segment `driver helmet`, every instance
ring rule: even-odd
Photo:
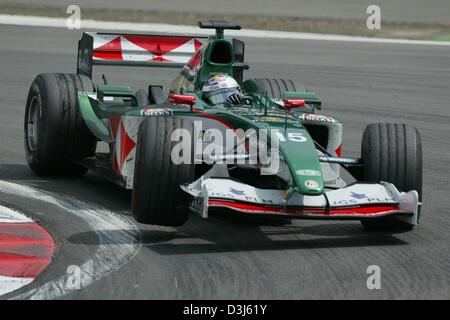
[[[240,94],[241,90],[239,85],[236,80],[232,77],[225,74],[216,74],[207,79],[203,84],[202,91],[203,97],[213,105],[234,104],[241,104],[241,98]]]

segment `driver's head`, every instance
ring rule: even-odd
[[[235,79],[225,74],[217,74],[207,79],[203,84],[202,91],[203,98],[213,105],[228,104],[241,104],[240,86]]]

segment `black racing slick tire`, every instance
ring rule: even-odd
[[[78,102],[78,91],[93,91],[94,87],[90,78],[83,75],[71,74],[48,74],[39,74],[34,80],[29,91],[26,106],[24,123],[25,147],[26,158],[31,170],[40,175],[61,175],[77,177],[82,175],[88,170],[75,163],[72,159],[94,156],[97,140],[87,127],[82,117]]]
[[[168,226],[181,226],[188,220],[188,196],[179,186],[185,183],[192,182],[194,177],[193,144],[191,140],[187,146],[191,148],[189,160],[182,163],[172,161],[171,154],[174,146],[180,142],[172,141],[172,133],[177,129],[183,129],[182,142],[189,142],[185,139],[192,139],[193,130],[191,121],[173,117],[150,117],[143,120],[139,128],[135,165],[132,199],[132,210],[135,220],[141,223]]]
[[[363,134],[361,149],[362,160],[364,165],[364,181],[377,182],[383,181],[392,183],[401,191],[417,190],[420,202],[422,198],[422,149],[420,133],[415,127],[405,124],[386,123],[368,125]],[[383,217],[385,218],[365,219],[361,221],[364,228],[370,231],[407,231],[412,230],[413,226],[392,217]]]
[[[294,91],[305,92],[307,91],[304,85],[298,82],[294,81],[290,79],[272,79],[264,78],[266,79],[258,78],[254,80],[258,87],[258,91],[262,93],[267,92],[268,97],[272,99],[282,99],[284,91]]]

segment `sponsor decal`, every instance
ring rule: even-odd
[[[316,181],[312,180],[306,180],[308,181],[304,181],[306,182],[304,183],[306,187],[310,189],[314,189],[318,188],[319,184]]]
[[[87,91],[78,91],[78,96],[80,96],[84,95],[89,97],[93,99],[97,99],[97,94],[95,92]]]
[[[245,195],[245,191],[241,190],[233,189],[235,188],[230,187],[229,189],[229,193],[230,192],[234,194],[239,196],[244,195]]]
[[[301,169],[296,171],[296,174],[300,176],[320,176],[322,175],[320,171],[308,169]]]
[[[219,161],[234,160],[249,159],[250,156],[247,154],[226,154],[222,155],[214,155],[210,157],[210,160],[215,161]]]
[[[368,198],[367,201],[370,202],[396,202],[396,200],[395,199],[386,197],[387,198]]]
[[[264,199],[260,198],[257,196],[247,195],[244,190],[238,190],[231,187],[230,187],[227,192],[217,192],[210,189],[208,189],[208,194],[210,198],[226,198],[240,200],[251,202],[263,203],[272,204],[274,200],[270,199]]]
[[[351,205],[358,204],[358,201],[354,200],[336,200],[338,201],[333,201],[333,205]]]
[[[253,116],[254,114],[254,112],[249,110],[249,108],[247,107],[234,107],[233,110],[233,112],[241,115],[248,116]]]
[[[335,157],[323,156],[319,156],[319,161],[323,162],[334,163],[338,163],[354,165],[358,165],[360,164],[360,160],[358,159],[347,158]]]
[[[284,116],[265,116],[261,117],[255,117],[251,119],[256,122],[286,123],[290,125],[290,126],[301,127],[301,125],[295,118],[295,120],[289,117],[287,118]],[[246,113],[248,114],[242,113],[238,114],[251,116],[254,114],[250,113]]]
[[[255,121],[272,122],[285,122],[285,118],[273,116],[267,116],[265,117],[260,117],[254,120],[257,120]]]
[[[333,205],[354,205],[364,203],[398,203],[394,200],[396,199],[385,197],[387,198],[368,198],[366,195],[363,202],[362,199],[354,200],[356,199],[349,199],[337,200],[332,202]]]
[[[90,65],[88,60],[84,59],[81,57],[80,56],[79,62],[79,66],[80,70],[81,70],[86,73],[90,73]]]
[[[367,198],[367,195],[365,194],[360,194],[353,192],[351,192],[351,197],[357,199],[363,199]]]
[[[165,108],[146,108],[142,110],[141,111],[141,116],[149,116],[147,117],[156,116],[171,116],[172,114],[172,110]]]
[[[322,122],[333,123],[337,121],[332,117],[330,116],[321,115],[306,113],[301,113],[303,114],[299,115],[299,119],[306,121],[311,121]]]

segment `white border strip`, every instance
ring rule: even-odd
[[[0,296],[9,293],[29,284],[34,281],[34,278],[27,278],[11,277],[0,275]]]
[[[432,46],[450,46],[450,42],[440,41],[413,40],[403,39],[374,38],[353,36],[307,33],[272,31],[263,30],[245,29],[246,30],[235,31],[231,30],[227,31],[227,35],[243,37],[260,38],[290,39],[297,40],[318,40],[327,41],[356,42],[386,44],[423,45]],[[83,29],[107,30],[122,30],[152,33],[189,34],[196,35],[210,35],[212,30],[206,30],[191,26],[156,23],[142,23],[120,22],[108,21],[82,20],[82,25]],[[43,17],[36,16],[16,15],[10,15],[0,14],[0,24],[9,25],[32,26],[66,28],[66,18]]]
[[[29,223],[33,222],[33,220],[22,214],[7,207],[0,205],[0,223]]]

